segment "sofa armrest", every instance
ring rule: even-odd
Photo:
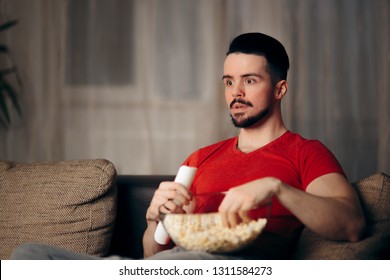
[[[113,230],[116,213],[116,189],[115,184],[116,172],[114,164],[104,159],[83,159],[79,160],[48,161],[40,162],[17,162],[0,160],[0,259],[8,259],[15,248],[24,243],[42,243],[63,248],[77,252],[91,255],[104,256],[108,253]]]

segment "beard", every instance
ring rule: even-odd
[[[270,110],[269,106],[258,113],[259,114],[245,118],[243,113],[240,113],[233,115],[230,114],[233,125],[238,128],[247,128],[265,119],[270,111]]]

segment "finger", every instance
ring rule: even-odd
[[[178,206],[182,207],[183,205],[187,205],[191,202],[190,201],[187,197],[185,197],[181,194],[180,193],[176,193],[176,194],[172,200],[174,204],[176,204]]]
[[[225,197],[222,201],[217,211],[221,214],[222,224],[225,227],[230,227],[228,228],[235,227],[237,224],[237,220],[235,216],[237,216],[237,214],[235,214],[236,210],[234,205],[235,203],[233,199],[232,200],[230,196],[225,196]]]
[[[162,204],[159,208],[159,213],[166,214],[167,214],[171,213],[171,209],[170,209],[165,205],[167,204]]]
[[[220,214],[223,228],[224,227],[229,227],[228,219],[227,214],[226,212],[220,212]]]
[[[185,213],[185,211],[182,206],[178,206],[174,201],[170,200],[169,200],[161,206],[161,209],[165,212],[163,212],[164,214],[175,213]]]
[[[236,211],[232,208],[234,203],[235,203],[233,197],[232,199],[230,195],[226,195],[223,199],[218,208],[218,211],[221,212],[227,213],[228,212],[233,212]]]
[[[162,182],[159,187],[154,193],[153,197],[151,201],[150,206],[154,208],[158,207],[164,203],[169,200],[173,200],[178,193],[176,189],[180,188],[180,184],[178,184],[170,182]],[[186,200],[179,197],[175,199],[177,204],[180,206],[181,204],[186,203]]]
[[[159,186],[154,193],[149,206],[147,213],[147,220],[159,220],[160,213],[168,213],[176,209],[171,205],[164,205],[168,200],[172,200],[177,194],[176,188],[178,184],[170,182],[162,182]],[[180,203],[175,203],[180,205],[182,200],[179,199]]]
[[[231,228],[233,228],[237,226],[237,225],[241,223],[241,219],[237,212],[229,212],[227,215],[228,222],[228,226]]]
[[[157,208],[159,207],[170,199],[171,199],[174,197],[175,193],[172,193],[170,196],[169,192],[160,190],[156,190],[151,200],[150,205],[151,208]]]
[[[174,212],[177,208],[182,208],[176,204],[171,200],[169,200],[163,204],[166,209],[170,212]]]
[[[178,192],[174,189],[173,189],[160,188],[156,190],[154,194],[153,199],[158,200],[160,200],[165,201],[173,198],[177,193]]]
[[[180,214],[185,214],[186,213],[184,209],[180,207],[178,207],[174,210],[175,211],[171,213]]]
[[[183,196],[188,200],[191,200],[192,196],[191,192],[186,187],[181,184],[174,182],[173,182],[175,185],[175,191]]]
[[[247,211],[239,211],[238,214],[240,218],[243,223],[248,223],[252,220],[249,216]]]
[[[240,222],[241,224],[241,219],[237,213],[233,212],[226,212],[222,213],[219,214],[221,214],[222,224],[225,227],[232,228],[236,227]]]
[[[156,191],[155,196],[161,197],[162,198],[166,200],[174,199],[177,194],[179,194],[185,198],[186,200],[190,200],[192,199],[192,195],[189,190],[182,185],[176,182],[162,182],[159,187]],[[180,200],[183,204],[185,200],[178,199]]]

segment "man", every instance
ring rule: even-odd
[[[172,182],[163,182],[156,191],[146,215],[148,223],[143,239],[145,257],[175,259],[198,258],[202,259],[235,258],[287,258],[292,253],[293,247],[303,225],[326,238],[337,240],[359,241],[365,228],[365,219],[356,194],[346,178],[341,167],[329,150],[318,141],[310,141],[288,131],[283,122],[281,111],[281,101],[287,92],[288,86],[286,79],[290,61],[282,44],[273,38],[260,33],[247,33],[239,36],[232,41],[224,64],[223,81],[225,85],[225,97],[231,116],[233,124],[240,129],[238,136],[204,148],[192,154],[184,163],[199,169],[189,192],[183,185]],[[165,212],[185,212],[192,199],[191,194],[204,193],[208,192],[228,192],[218,209],[226,226],[235,226],[243,220],[246,212],[267,203],[272,200],[272,214],[267,231],[250,248],[225,256],[180,250],[166,251],[171,245],[161,245],[152,240],[159,218],[159,210]]]
[[[288,86],[286,79],[290,61],[282,44],[273,38],[262,33],[247,33],[239,36],[232,41],[224,63],[223,81],[225,85],[225,97],[234,126],[240,128],[238,136],[200,149],[188,157],[184,164],[197,167],[198,171],[189,190],[179,183],[171,182],[162,182],[156,191],[146,214],[147,226],[143,240],[145,258],[152,259],[242,259],[289,258],[303,225],[327,239],[357,241],[362,237],[365,226],[365,219],[356,194],[346,178],[340,165],[330,151],[318,141],[308,140],[287,130],[282,119],[281,108],[281,101],[287,92]],[[180,249],[173,244],[161,245],[154,241],[154,234],[159,221],[159,211],[180,213],[189,212],[193,201],[193,194],[225,191],[225,196],[217,209],[222,215],[225,226],[234,227],[245,219],[248,211],[272,203],[272,215],[268,221],[267,230],[251,246],[229,254],[216,254]],[[28,245],[17,248],[12,257],[26,259],[31,258],[82,259],[95,258],[43,245]],[[194,212],[203,212],[198,206]]]

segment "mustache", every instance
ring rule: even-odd
[[[234,104],[238,103],[253,107],[252,103],[241,98],[235,98],[230,104],[230,110],[234,105]]]

